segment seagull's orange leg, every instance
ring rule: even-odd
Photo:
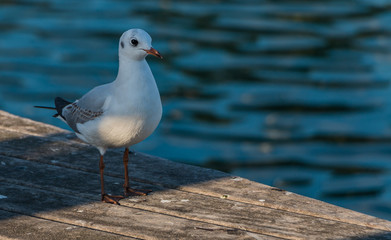
[[[129,149],[127,148],[126,147],[124,153],[123,157],[123,161],[125,173],[125,177],[124,188],[124,192],[125,196],[132,195],[146,196],[149,192],[153,192],[151,190],[139,189],[133,189],[129,187],[129,180],[128,171],[129,153]]]
[[[103,160],[103,155],[101,155],[100,158],[99,166],[100,172],[101,190],[101,199],[103,202],[110,203],[118,205],[120,205],[118,201],[124,198],[123,196],[112,196],[105,193],[104,188],[104,170],[105,166]]]

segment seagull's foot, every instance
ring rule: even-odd
[[[128,187],[124,187],[125,196],[145,196],[149,193],[153,191],[152,190],[144,189],[135,189]]]
[[[114,196],[106,194],[102,194],[102,202],[111,203],[111,204],[120,205],[119,200],[123,199],[125,197],[121,196]]]

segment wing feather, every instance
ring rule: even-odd
[[[103,114],[103,109],[106,101],[107,101],[111,87],[111,84],[105,84],[94,88],[86,94],[80,99],[72,103],[58,97],[55,100],[55,104],[58,114],[54,116],[56,117],[60,116],[75,132],[80,133],[77,128],[77,124],[82,124],[89,121],[93,120]]]
[[[103,114],[103,111],[93,111],[86,109],[82,108],[78,105],[78,101],[77,101],[70,104],[63,108],[62,113],[62,115],[67,123],[75,132],[80,133],[78,129],[77,128],[77,124],[81,124],[95,119]]]

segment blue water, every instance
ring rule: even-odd
[[[152,57],[148,59],[158,84],[164,104],[164,115],[158,130],[150,138],[136,146],[136,150],[182,162],[214,168],[362,212],[391,220],[391,23],[391,2],[382,0],[332,0],[316,1],[292,0],[164,1],[150,0],[131,3],[124,0],[96,0],[88,1],[32,0],[16,1],[5,0],[0,3],[0,109],[19,115],[66,128],[63,123],[50,117],[50,111],[33,109],[32,105],[52,105],[54,97],[61,96],[69,100],[77,99],[94,86],[112,81],[116,77],[118,39],[125,30],[136,27],[146,29],[153,38],[153,45],[165,56],[163,61]]]

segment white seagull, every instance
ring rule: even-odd
[[[153,48],[151,44],[152,40],[148,33],[141,29],[131,29],[123,33],[119,41],[119,64],[118,75],[113,82],[95,87],[79,99],[73,102],[69,102],[59,97],[55,97],[55,107],[34,106],[40,108],[54,109],[58,112],[54,115],[67,123],[81,140],[96,147],[100,153],[100,160],[99,164],[101,184],[101,198],[103,202],[118,204],[122,196],[114,196],[106,194],[104,187],[104,167],[103,156],[108,148],[125,148],[123,159],[125,174],[124,192],[126,196],[130,194],[145,195],[149,191],[133,189],[129,186],[128,168],[129,152],[129,147],[142,141],[152,134],[160,122],[162,114],[162,106],[159,92],[153,75],[145,58],[149,54],[162,58],[159,52]]]

